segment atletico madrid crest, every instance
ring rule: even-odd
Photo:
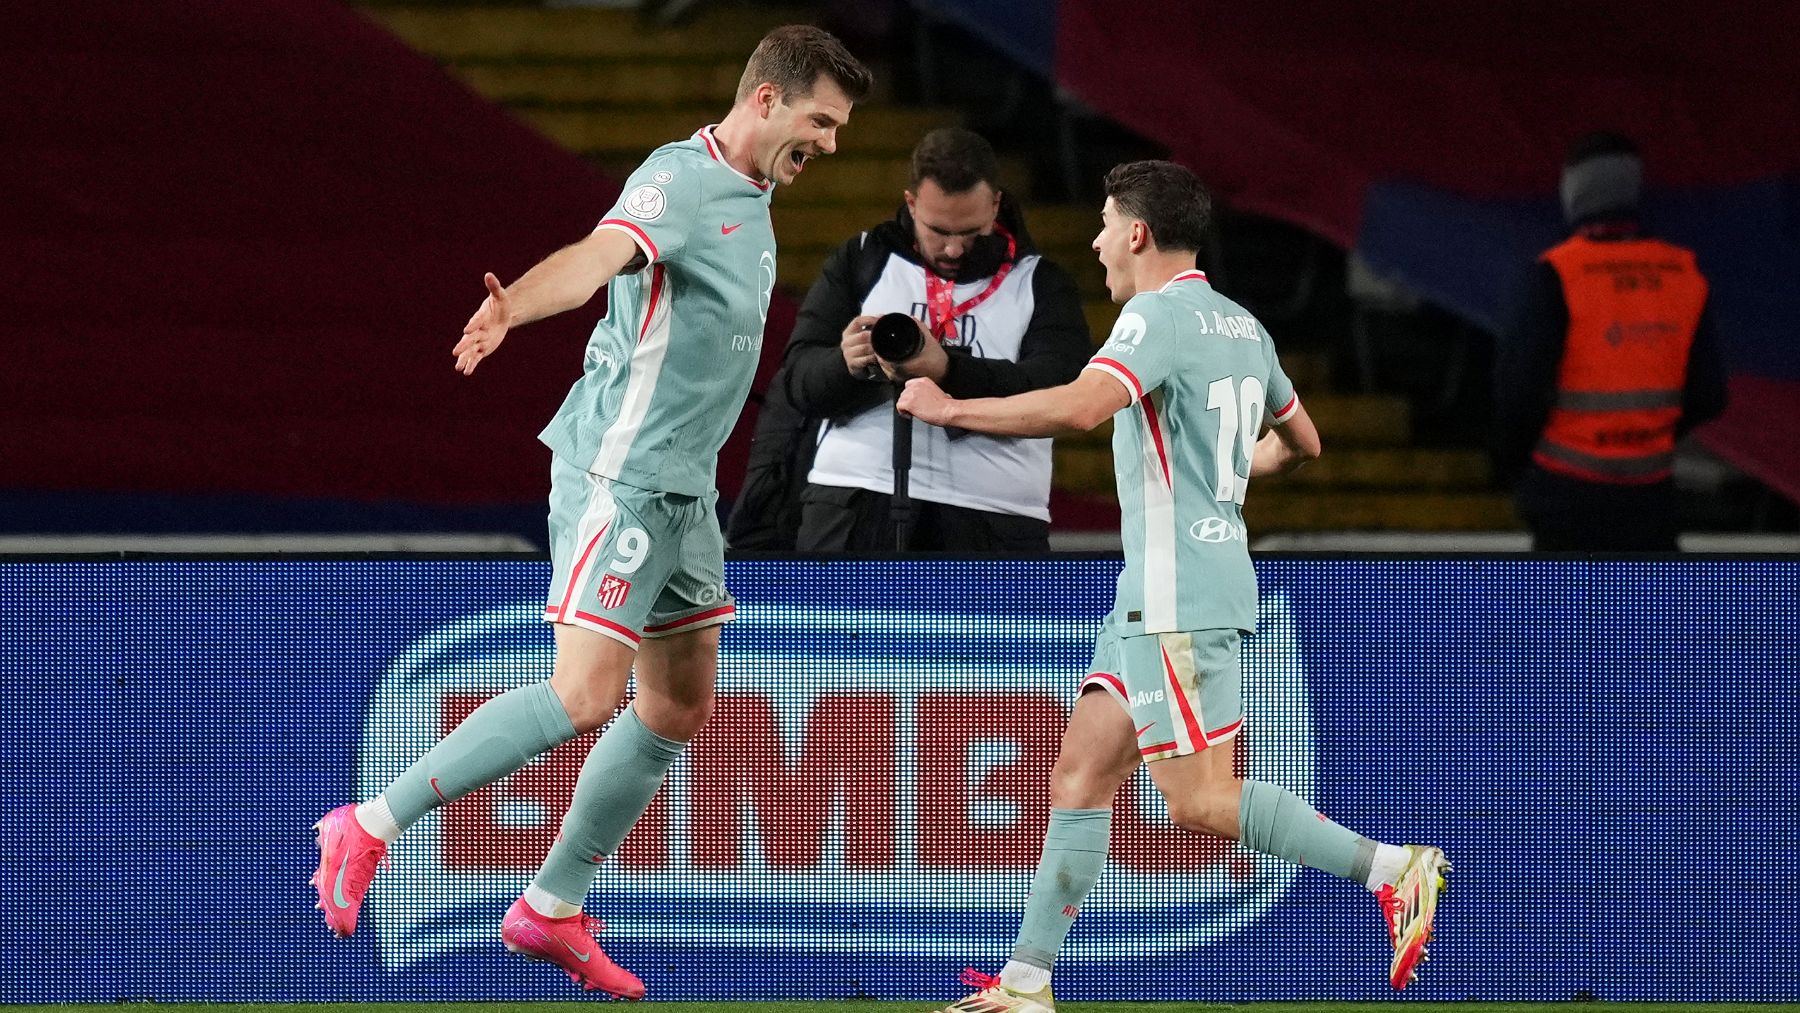
[[[602,609],[607,610],[616,609],[625,603],[631,588],[630,582],[614,574],[609,573],[604,575],[598,587],[598,600]]]

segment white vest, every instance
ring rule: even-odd
[[[1052,462],[1052,440],[999,437],[963,432],[953,440],[945,429],[914,421],[909,491],[913,499],[1049,521],[1048,501]],[[870,408],[840,424],[824,423],[809,481],[818,485],[864,489],[891,495],[893,490],[891,402]],[[998,289],[957,321],[957,336],[946,343],[953,347],[968,347],[975,357],[1018,361],[1024,335],[1034,312],[1033,278],[1040,257],[1031,253],[1019,258]],[[925,268],[898,255],[890,255],[879,279],[865,298],[860,312],[867,315],[901,312],[926,320]],[[954,299],[959,304],[983,292],[992,276],[955,286]]]

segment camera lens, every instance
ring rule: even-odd
[[[896,312],[883,315],[874,324],[871,334],[872,347],[878,356],[890,362],[897,362],[911,358],[921,350],[923,341],[921,330],[914,318],[906,314]]]

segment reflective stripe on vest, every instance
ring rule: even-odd
[[[1586,454],[1554,444],[1540,443],[1535,454],[1541,465],[1545,458],[1567,467],[1552,470],[1569,470],[1573,469],[1598,475],[1603,475],[1618,479],[1659,479],[1672,469],[1673,453],[1622,458],[1609,458]]]
[[[1544,468],[1595,481],[1625,483],[1655,482],[1669,476],[1689,352],[1708,289],[1687,249],[1647,238],[1604,242],[1577,235],[1543,256],[1558,272],[1570,316],[1555,404],[1533,457]]]
[[[1555,407],[1570,411],[1586,412],[1644,410],[1681,407],[1682,392],[1678,389],[1608,392],[1580,391],[1560,391]]]

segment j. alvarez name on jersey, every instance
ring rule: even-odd
[[[1225,315],[1215,311],[1205,311],[1197,310],[1192,312],[1199,324],[1199,334],[1214,334],[1238,340],[1261,341],[1262,337],[1258,324],[1254,317],[1247,315]]]

